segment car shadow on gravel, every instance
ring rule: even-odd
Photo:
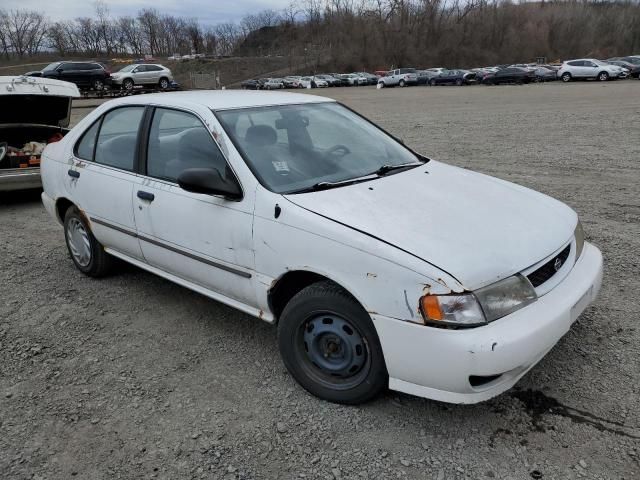
[[[26,205],[41,202],[41,197],[42,189],[31,189],[29,190],[0,192],[0,207],[4,206],[19,205]]]

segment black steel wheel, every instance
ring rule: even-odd
[[[292,298],[285,308],[279,321],[278,340],[281,354],[286,367],[295,379],[309,392],[323,399],[337,403],[356,404],[367,401],[376,395],[387,385],[388,379],[380,342],[370,317],[358,302],[339,286],[331,282],[319,282],[304,289]]]

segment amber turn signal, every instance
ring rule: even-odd
[[[422,310],[423,314],[427,319],[432,320],[442,320],[444,316],[438,299],[438,296],[434,295],[426,295],[421,298]]]

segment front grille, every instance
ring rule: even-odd
[[[556,256],[539,268],[528,275],[527,277],[533,286],[535,288],[541,285],[547,281],[565,264],[570,252],[570,245],[569,245]]]

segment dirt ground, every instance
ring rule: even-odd
[[[602,294],[560,342],[512,391],[474,407],[450,405],[390,392],[361,407],[336,406],[311,397],[289,377],[278,355],[275,328],[136,268],[124,266],[107,279],[91,280],[75,270],[64,246],[62,229],[45,214],[37,192],[1,196],[0,206],[0,477],[14,479],[210,478],[241,479],[292,478],[563,479],[640,479],[640,156],[640,81],[491,87],[344,88],[318,92],[337,98],[368,116],[429,156],[543,191],[571,205],[581,216],[588,238],[602,249],[606,264]],[[90,110],[75,110],[75,120]]]

